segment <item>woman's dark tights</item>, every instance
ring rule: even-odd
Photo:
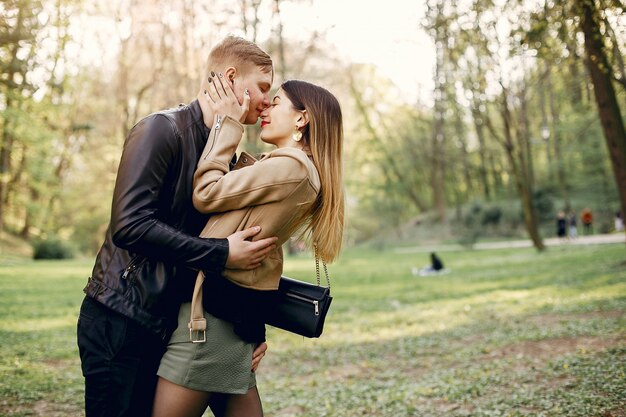
[[[216,417],[263,417],[263,411],[259,395],[256,387],[250,388],[246,394],[232,394],[214,393],[192,390],[173,383],[163,378],[159,378],[157,385],[152,417],[201,417],[208,406]]]

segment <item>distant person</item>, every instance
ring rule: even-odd
[[[412,267],[412,274],[415,276],[424,276],[444,273],[449,271],[445,269],[443,262],[440,257],[436,255],[433,251],[430,255],[431,260],[431,264],[429,266],[419,269],[416,267]]]
[[[566,219],[565,214],[563,211],[559,211],[557,215],[556,224],[557,236],[561,239],[565,238],[566,236],[566,226],[567,222]]]
[[[569,228],[568,233],[569,231],[569,238],[574,240],[577,236],[577,217],[575,212],[571,211],[569,215],[568,222]]]
[[[430,256],[431,258],[431,269],[435,271],[440,271],[444,269],[444,265],[442,261],[436,254],[437,253],[432,252]]]
[[[620,232],[624,231],[624,220],[621,211],[617,211],[615,215],[614,222],[615,232]]]
[[[583,225],[585,235],[588,235],[593,233],[593,216],[592,211],[588,208],[584,208],[581,214],[581,221]]]

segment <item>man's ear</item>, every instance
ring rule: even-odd
[[[235,77],[239,75],[237,69],[234,67],[230,66],[224,71],[224,75],[226,79],[227,79],[232,83]]]

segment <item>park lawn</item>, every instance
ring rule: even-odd
[[[540,254],[531,249],[443,252],[443,259],[451,272],[441,276],[412,277],[411,266],[421,267],[429,260],[425,254],[396,253],[391,249],[383,251],[348,250],[331,269],[334,299],[323,337],[312,341],[273,328],[268,329],[269,352],[259,369],[258,380],[266,416],[334,416],[626,416],[626,251],[623,244],[611,245],[554,247]],[[0,265],[0,416],[81,416],[82,384],[75,340],[75,325],[84,286],[92,261],[37,262]],[[305,256],[287,258],[285,275],[308,280],[314,277],[313,260]]]

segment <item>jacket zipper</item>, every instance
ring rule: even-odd
[[[127,279],[131,272],[135,271],[142,262],[136,263],[136,262],[139,257],[137,256],[132,259],[130,263],[125,269],[122,275],[122,279]]]
[[[311,300],[307,298],[291,293],[287,293],[287,296],[293,298],[313,304],[316,316],[319,316],[319,301],[315,300]]]
[[[127,279],[129,274],[135,269],[136,269],[136,266],[133,264],[131,264],[125,269],[123,275],[122,274],[122,279]]]

